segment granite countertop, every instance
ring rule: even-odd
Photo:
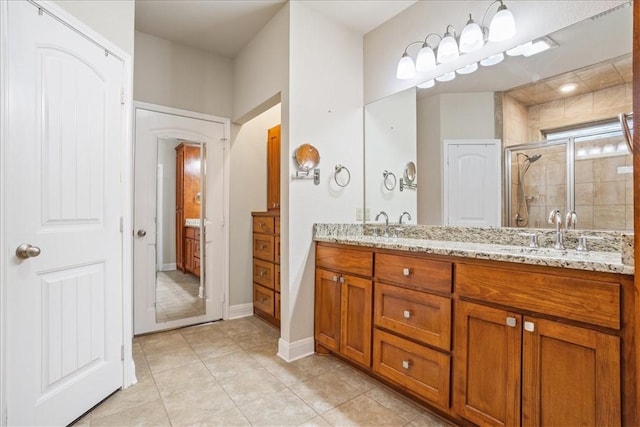
[[[200,219],[198,218],[188,218],[186,219],[185,220],[185,227],[199,228],[200,226]]]
[[[314,229],[314,241],[326,242],[377,248],[500,261],[623,274],[634,274],[633,252],[633,236],[617,232],[594,232],[590,234],[592,246],[588,252],[580,252],[575,250],[571,233],[583,235],[572,231],[566,232],[569,238],[566,250],[557,250],[550,247],[546,234],[554,230],[535,230],[488,228],[410,226],[404,225],[399,237],[374,237],[369,226],[342,224],[315,224]],[[541,248],[528,248],[528,236],[523,236],[523,231],[539,233]],[[456,232],[462,232],[466,239]],[[446,238],[456,237],[456,240]]]

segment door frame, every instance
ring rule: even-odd
[[[123,62],[123,108],[121,155],[122,168],[120,192],[121,196],[122,246],[121,252],[122,266],[123,359],[123,370],[122,387],[125,388],[135,383],[135,368],[132,355],[133,321],[132,304],[132,242],[132,155],[132,91],[133,71],[131,55],[103,36],[55,3],[43,0],[29,0],[33,5],[91,41],[119,59]],[[0,235],[6,235],[7,215],[6,189],[9,184],[5,178],[6,168],[4,163],[6,158],[9,120],[7,87],[9,82],[8,73],[8,0],[0,0],[0,75]],[[7,326],[6,311],[7,263],[10,250],[3,241],[0,245],[0,425],[6,425],[7,419],[6,399],[8,392],[6,388],[6,330]]]
[[[222,251],[223,251],[223,304],[222,317],[226,321],[229,317],[229,297],[230,293],[229,268],[229,248],[230,236],[229,237],[230,192],[230,118],[218,116],[186,110],[155,104],[139,101],[133,101],[133,108],[131,116],[134,120],[132,135],[135,135],[135,113],[137,109],[142,109],[150,111],[188,118],[223,123],[224,131],[223,145],[224,149],[223,162],[223,198],[224,202],[223,209],[223,234],[224,238]],[[133,202],[134,182],[131,182],[132,204]],[[131,155],[135,147],[135,143],[131,148]],[[133,211],[131,211],[131,221],[133,221]],[[133,268],[131,272],[133,275]]]

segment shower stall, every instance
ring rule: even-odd
[[[633,208],[632,157],[618,122],[580,129],[575,129],[549,134],[547,141],[505,147],[505,199],[504,225],[512,227],[543,228],[552,227],[547,220],[551,209],[560,209],[563,215],[574,209],[578,218],[576,228],[585,229],[633,230]]]

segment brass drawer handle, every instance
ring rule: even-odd
[[[260,270],[260,274],[259,272],[260,277],[262,277],[266,276],[267,273],[266,270]]]
[[[407,370],[411,367],[412,363],[411,360],[403,360],[402,363],[402,367]]]
[[[403,317],[407,319],[410,319],[411,317],[411,311],[407,310],[404,310],[403,313]]]
[[[514,317],[507,317],[506,320],[506,325],[509,327],[516,327],[516,318]]]
[[[267,246],[263,244],[261,245],[260,246],[260,250],[264,250],[267,249]]]
[[[333,277],[333,281],[336,282],[338,282],[339,278],[339,276],[335,275]]]
[[[410,276],[411,272],[410,268],[403,268],[403,275],[406,276]]]

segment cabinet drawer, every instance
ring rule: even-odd
[[[619,283],[611,283],[572,277],[462,264],[458,264],[455,277],[456,289],[459,295],[540,313],[616,329],[621,328],[621,292]]]
[[[200,249],[201,247],[200,242],[198,239],[194,244],[194,251],[193,255],[195,259],[196,258],[200,259],[201,257],[201,253]]]
[[[274,287],[275,291],[280,292],[280,265],[275,265],[274,269],[275,269]]]
[[[373,368],[375,372],[405,387],[416,394],[445,408],[449,408],[450,368],[450,356],[374,328],[373,359]]]
[[[320,267],[324,267],[332,270],[365,276],[372,276],[373,264],[373,252],[355,250],[343,248],[330,247],[319,245],[316,248],[316,265]]]
[[[387,281],[426,290],[444,293],[452,293],[452,265],[450,262],[430,260],[399,255],[383,254],[377,254],[375,264],[375,275],[377,280],[382,281]]]
[[[274,225],[275,234],[280,234],[280,217],[275,217],[275,227]]]
[[[185,227],[184,237],[192,239],[196,240],[199,240],[200,236],[200,229],[196,227]]]
[[[275,236],[274,243],[274,253],[275,251],[274,258],[274,262],[278,264],[280,263],[280,236]]]
[[[376,326],[380,326],[411,338],[450,351],[451,339],[451,299],[422,292],[376,282],[375,287],[375,304],[374,321]]]
[[[253,292],[253,301],[254,307],[272,316],[274,315],[274,291],[254,283]]]
[[[261,233],[274,234],[274,217],[255,216],[253,219],[253,232],[257,233]]]
[[[257,259],[254,258],[253,269],[253,281],[266,287],[273,289],[274,287],[274,264]]]
[[[281,318],[280,313],[280,292],[275,292],[275,307],[274,309],[275,311],[274,315],[276,319],[280,319]]]
[[[267,261],[274,262],[274,236],[255,233],[253,235],[253,256]]]

